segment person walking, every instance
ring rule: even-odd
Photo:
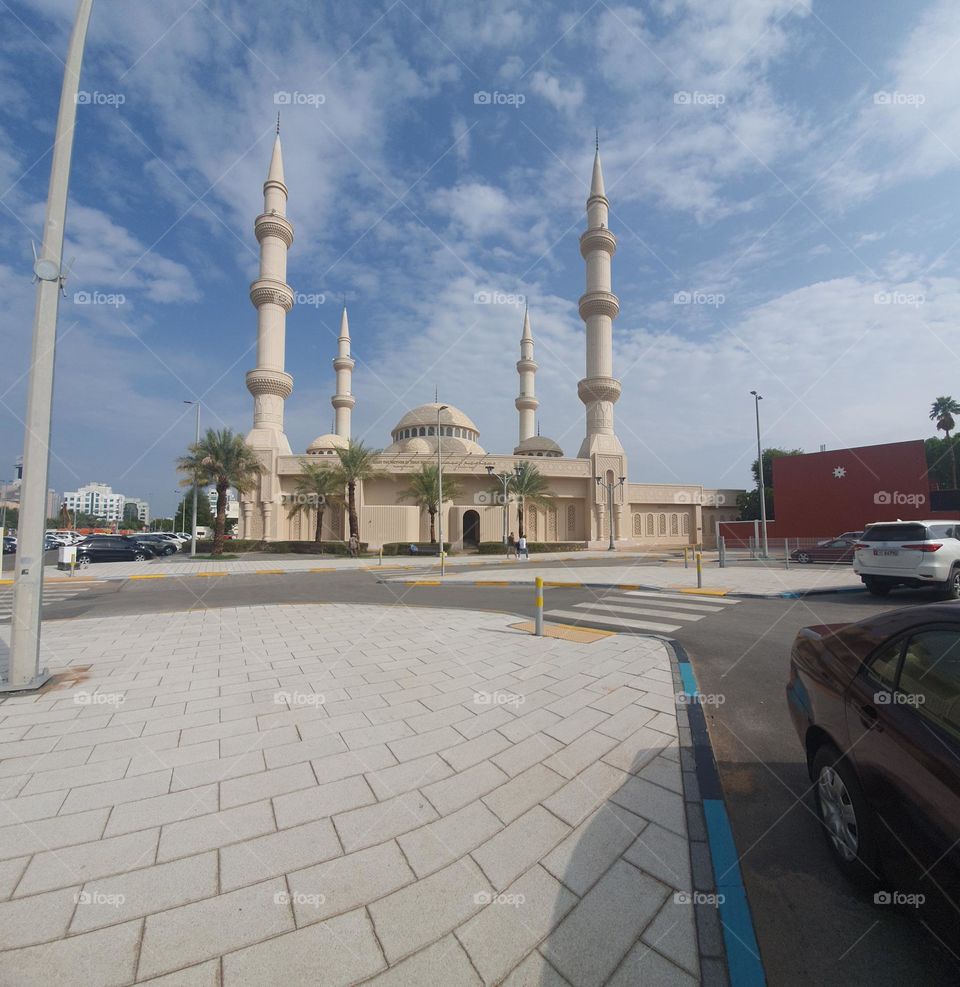
[[[518,558],[523,558],[528,561],[529,559],[529,555],[527,541],[525,535],[521,535],[517,543]]]
[[[358,558],[359,545],[359,541],[356,535],[351,535],[349,542],[349,553],[351,558]]]
[[[507,558],[516,557],[516,543],[513,531],[509,535],[507,542]]]

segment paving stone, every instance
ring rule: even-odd
[[[453,775],[452,769],[435,753],[409,761],[401,760],[402,764],[367,773],[365,777],[378,799],[382,800],[411,790],[425,786]]]
[[[437,987],[480,987],[482,982],[471,965],[468,956],[454,936],[448,936],[368,981],[369,987]]]
[[[321,819],[306,824],[228,846],[220,850],[220,884],[223,892],[306,867],[340,855],[341,849],[330,819]]]
[[[535,806],[473,852],[472,855],[497,890],[502,890],[515,880],[518,876],[544,856],[569,833],[570,828],[540,806]]]
[[[4,800],[0,801],[0,826],[14,825],[41,819],[49,818],[56,815],[66,798],[68,793],[64,791],[55,791],[36,795]]]
[[[78,984],[95,984],[99,987],[119,987],[133,982],[136,971],[141,922],[135,921],[95,932],[75,936],[49,943],[5,952],[3,956],[2,975],[6,984],[15,985],[42,984],[52,987],[73,987]]]
[[[653,722],[657,715],[655,712],[637,704],[633,704],[610,717],[596,728],[600,732],[619,740],[623,741],[633,733],[645,725],[649,724],[655,729]]]
[[[679,764],[659,755],[637,773],[640,777],[682,795],[684,791],[682,776]]]
[[[321,864],[288,874],[288,879],[297,925],[301,927],[363,905],[392,892],[416,879],[395,842],[390,841],[383,844],[330,860]]]
[[[379,843],[433,821],[439,816],[427,799],[417,790],[374,804],[335,815],[333,821],[345,851],[349,852]]]
[[[545,871],[542,867],[536,866],[507,888],[481,911],[457,930],[457,935],[486,984],[496,984],[560,923],[579,900]]]
[[[544,943],[542,950],[547,959],[572,983],[586,987],[602,987],[659,909],[669,892],[665,887],[624,861],[618,861],[588,893]]]
[[[646,821],[612,803],[605,803],[579,826],[561,843],[543,859],[542,864],[555,877],[579,896],[583,896],[633,843],[647,825]]]
[[[172,771],[168,770],[142,775],[137,777],[90,785],[71,789],[60,812],[64,814],[106,806],[138,801],[168,792]]]
[[[357,751],[335,754],[311,760],[316,777],[321,785],[364,773],[370,771],[374,771],[396,764],[397,760],[385,745],[378,745]]]
[[[161,862],[251,839],[275,831],[273,808],[268,800],[256,803],[251,803],[221,812],[216,812],[177,822],[167,823],[161,829],[157,860]]]
[[[505,736],[513,743],[518,743],[556,723],[562,718],[556,714],[542,708],[524,714],[500,728],[499,732]]]
[[[458,722],[456,729],[465,739],[472,739],[490,731],[513,722],[517,718],[512,709],[502,704],[491,709],[484,706],[473,705],[471,709],[476,715]]]
[[[645,942],[640,941],[632,948],[608,983],[608,987],[635,987],[639,984],[649,987],[697,987],[700,983],[699,976],[695,979],[649,947]]]
[[[294,923],[284,880],[276,879],[146,917],[138,972],[141,979],[212,958],[292,930]]]
[[[455,771],[459,772],[490,758],[499,753],[510,746],[510,741],[495,731],[446,749],[440,752],[442,757],[448,762]]]
[[[636,702],[642,695],[642,691],[626,686],[621,686],[591,702],[590,707],[612,715]]]
[[[208,853],[87,882],[83,886],[70,929],[71,934],[108,926],[212,896],[217,894],[217,858],[214,852]]]
[[[483,797],[484,803],[505,823],[511,822],[532,807],[546,798],[565,784],[565,778],[541,764],[536,764]]]
[[[605,762],[632,773],[637,773],[661,753],[664,747],[674,741],[669,736],[648,727],[641,727],[602,758]]]
[[[491,762],[485,761],[443,781],[423,787],[422,791],[441,815],[447,815],[491,791],[508,780],[508,776]]]
[[[220,783],[220,808],[225,809],[298,790],[316,786],[316,778],[310,765],[305,763],[292,765],[224,781]]]
[[[133,757],[127,771],[126,778],[152,773],[166,769],[173,769],[202,762],[217,761],[220,757],[219,745],[217,741],[210,741],[206,743],[158,750],[148,750]]]
[[[682,795],[668,790],[636,776],[629,776],[620,788],[611,796],[612,800],[633,812],[678,834],[685,836],[685,809]]]
[[[90,755],[88,763],[104,760],[110,760],[122,757],[137,758],[146,756],[151,752],[158,752],[162,750],[174,750],[178,748],[178,735],[175,731],[170,733],[153,735],[147,738],[141,737],[135,737],[124,740],[97,743]],[[150,770],[157,770],[167,765],[162,764],[153,766]]]
[[[174,769],[170,788],[172,792],[184,790],[265,771],[264,755],[260,750],[227,757],[221,757],[214,761],[205,761]]]
[[[491,757],[492,762],[506,773],[512,777],[518,775],[532,766],[550,757],[563,747],[561,742],[543,733],[538,733],[512,746],[495,756]]]
[[[223,958],[223,987],[247,987],[252,984],[306,984],[323,982],[324,987],[337,987],[365,980],[385,965],[368,917],[362,908],[349,913],[229,954]]]
[[[271,747],[263,752],[267,768],[272,769],[319,758],[345,751],[347,746],[337,734],[324,737],[318,737],[308,741],[299,741]]]
[[[587,706],[547,728],[544,732],[563,744],[569,744],[583,734],[610,719],[609,715],[603,712]]]
[[[145,981],[140,981],[141,985],[152,987],[220,987],[220,961],[217,959],[182,970]]]
[[[600,805],[609,799],[625,782],[630,776],[616,768],[606,764],[601,761],[593,764],[544,801],[544,805],[553,813],[571,826],[576,826]]]
[[[129,803],[114,807],[105,831],[105,836],[113,836],[211,813],[219,809],[217,785],[211,785],[203,788],[197,788]]]
[[[83,883],[87,881],[153,865],[160,830],[156,828],[132,834],[35,854],[16,889],[15,898],[57,888]]]
[[[80,884],[50,892],[5,902],[0,905],[0,950],[12,949],[42,943],[61,938],[65,935],[72,915],[77,905],[76,898]],[[2,967],[0,967],[0,983],[3,977]]]
[[[570,987],[569,982],[560,975],[543,957],[538,951],[533,951],[503,982],[503,987]]]
[[[127,769],[128,759],[120,758],[76,767],[33,773],[31,779],[19,794],[25,796],[46,792],[71,789],[99,783],[115,781],[123,777]]]
[[[643,941],[693,976],[699,976],[699,956],[694,905],[688,900],[680,900],[676,894],[670,894],[660,911],[644,932]]]
[[[467,857],[370,905],[369,910],[379,939],[388,960],[392,963],[449,933],[479,909],[490,894],[490,886],[477,866]]]
[[[364,728],[343,731],[340,735],[349,749],[354,750],[400,740],[401,738],[413,736],[413,731],[402,721],[395,721],[373,726],[368,723]]]
[[[388,746],[397,759],[402,762],[417,758],[453,747],[463,742],[463,738],[456,730],[449,726],[445,726],[438,729],[419,733],[413,736],[388,742]]]
[[[449,864],[487,840],[502,828],[501,821],[480,801],[472,803],[434,822],[399,837],[398,841],[408,862],[419,877],[423,877]]]
[[[5,900],[11,896],[29,861],[29,857],[23,857],[0,861],[0,900]]]
[[[376,798],[363,776],[353,776],[300,791],[278,796],[273,800],[278,828],[282,829],[312,821],[376,802]]]

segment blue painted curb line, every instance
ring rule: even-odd
[[[699,692],[694,671],[684,648],[679,642],[671,639],[670,643],[676,652],[681,680],[686,696],[693,701],[686,704],[692,740],[697,779],[700,788],[727,960],[728,975],[731,987],[765,987],[766,980],[735,844],[702,707],[695,699]]]

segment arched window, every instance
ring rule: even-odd
[[[662,513],[658,515],[658,536],[665,536],[667,533],[667,528],[666,515]]]
[[[654,537],[655,533],[654,516],[652,513],[646,514],[646,535],[649,537]]]
[[[670,535],[679,535],[679,519],[677,513],[670,514]]]
[[[421,426],[419,429],[419,435],[421,436],[425,436],[426,434],[426,428]]]
[[[633,515],[633,536],[642,536],[642,515],[638,513]]]

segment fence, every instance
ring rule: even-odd
[[[828,541],[835,540],[835,536],[792,538],[768,538],[766,556],[763,552],[762,541],[751,536],[745,542],[739,541],[729,548],[724,537],[718,539],[719,563],[721,567],[747,562],[779,563],[785,566],[793,564],[803,564],[793,555],[800,555],[804,549],[813,549]],[[821,564],[833,564],[848,565],[853,559],[838,560],[834,562],[828,559],[810,559]]]

